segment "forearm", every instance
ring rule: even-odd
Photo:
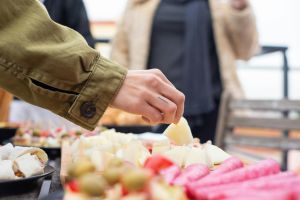
[[[48,109],[88,129],[93,129],[106,108],[113,98],[122,84],[126,74],[124,69],[111,62],[100,57],[98,53],[89,47],[84,40],[79,34],[72,30],[61,26],[51,21],[43,7],[35,0],[0,0],[1,4],[6,4],[0,8],[0,86],[6,89],[22,99],[31,103]]]

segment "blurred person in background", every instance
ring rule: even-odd
[[[40,0],[45,6],[52,20],[53,20],[58,23],[73,29],[80,33],[91,47],[94,48],[95,44],[95,42],[90,30],[90,24],[85,7],[84,2],[81,0]]]
[[[185,108],[184,114],[190,124],[193,134],[203,142],[214,139],[221,94],[224,89],[229,90],[235,98],[243,98],[243,92],[238,78],[235,60],[240,59],[247,60],[258,51],[258,38],[254,14],[248,0],[230,0],[226,1],[216,0],[129,0],[123,17],[118,27],[113,43],[111,58],[130,69],[144,69],[148,66],[159,68],[176,87],[186,95]],[[161,125],[158,132],[164,130],[165,126]]]

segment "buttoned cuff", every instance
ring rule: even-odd
[[[82,90],[72,105],[67,114],[66,118],[81,126],[86,129],[93,130],[97,125],[99,120],[108,106],[114,98],[117,93],[122,85],[127,73],[126,69],[102,57],[100,57],[95,63],[92,67],[92,71]]]

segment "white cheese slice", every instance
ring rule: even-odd
[[[171,149],[171,144],[169,140],[170,139],[167,139],[159,141],[153,143],[152,148],[152,154],[162,154],[162,153],[167,151]]]
[[[186,157],[191,149],[190,147],[186,146],[173,146],[171,150],[166,151],[163,153],[162,154],[171,160],[179,166],[182,167],[184,166],[184,164]]]
[[[220,148],[214,145],[210,144],[206,144],[205,143],[204,148],[206,151],[208,156],[212,162],[212,163],[216,165],[216,164],[220,164],[230,157],[231,156]]]
[[[147,148],[145,148],[141,142],[137,140],[135,140],[128,143],[128,144],[121,148],[116,152],[116,156],[137,166],[142,166],[147,158],[151,156],[151,155]]]
[[[169,138],[174,144],[179,145],[187,145],[193,142],[193,137],[191,131],[191,130],[186,119],[182,117],[179,122],[178,124],[170,124],[164,132],[163,134]]]
[[[192,164],[201,164],[205,165],[209,167],[212,167],[213,164],[212,163],[205,149],[204,149],[200,147],[191,147],[191,149],[186,157],[184,165],[184,167],[186,167]]]

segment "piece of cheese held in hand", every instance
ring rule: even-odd
[[[186,119],[182,117],[179,122],[178,124],[170,124],[164,132],[163,134],[169,138],[175,145],[187,145],[193,143],[193,137],[191,131],[191,130]]]

